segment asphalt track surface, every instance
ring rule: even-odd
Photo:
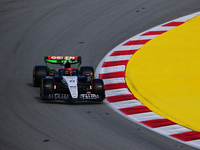
[[[0,3],[0,68],[1,72],[0,77],[0,149],[3,150],[36,150],[43,150],[90,149],[104,149],[111,150],[115,149],[154,150],[179,150],[195,149],[162,136],[138,125],[128,120],[115,112],[104,103],[100,104],[85,103],[79,104],[69,104],[62,102],[41,102],[39,98],[39,89],[32,86],[32,70],[34,65],[44,64],[43,55],[81,55],[83,61],[82,65],[89,65],[96,68],[98,64],[105,55],[118,44],[135,35],[143,31],[160,24],[188,14],[200,11],[200,0],[175,0],[171,1],[165,0],[139,0],[141,1],[132,0],[126,1],[122,0],[94,1],[86,0],[82,1],[74,0],[36,0],[32,1],[22,0],[15,1],[11,0],[2,0]]]

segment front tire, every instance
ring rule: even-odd
[[[41,82],[40,93],[40,98],[43,100],[47,99],[46,96],[50,94],[53,94],[54,92],[54,83],[53,79],[45,78],[43,78]]]
[[[93,79],[92,82],[93,94],[97,94],[100,95],[102,101],[103,100],[105,99],[105,91],[104,84],[102,79]]]

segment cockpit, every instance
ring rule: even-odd
[[[65,69],[60,69],[59,72],[60,75],[67,76],[78,76],[78,70],[77,69],[69,68],[63,68]]]

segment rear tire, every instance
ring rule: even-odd
[[[80,75],[85,76],[85,74],[90,74],[90,77],[93,78],[94,78],[94,68],[90,66],[84,66],[80,68]]]
[[[40,87],[41,83],[41,80],[47,76],[48,74],[48,70],[46,66],[35,66],[33,69],[33,86],[38,87]]]

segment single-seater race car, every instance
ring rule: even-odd
[[[69,100],[74,102],[77,101],[103,101],[105,98],[105,92],[103,80],[94,78],[94,71],[93,67],[89,66],[84,66],[79,69],[81,70],[77,70],[81,64],[81,57],[79,56],[44,56],[44,60],[46,64],[46,66],[35,66],[33,69],[33,85],[36,87],[40,87],[40,98],[43,100],[56,100],[60,99],[65,100]],[[60,65],[59,69],[51,69],[48,64]],[[77,66],[76,68],[72,68],[71,65],[73,65],[76,64]]]

